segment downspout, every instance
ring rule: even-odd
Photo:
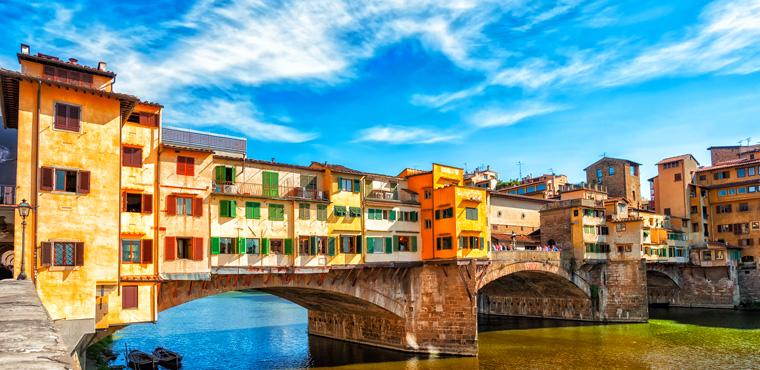
[[[360,233],[359,237],[360,239],[359,243],[363,245],[362,251],[361,264],[366,263],[366,249],[365,226],[364,217],[365,213],[365,180],[366,176],[360,176],[360,208],[361,212],[360,219]]]
[[[41,112],[41,81],[37,79],[37,99],[36,106],[37,110],[35,115],[33,131],[35,152],[34,163],[34,169],[30,175],[34,179],[29,193],[33,194],[33,208],[37,211],[39,210],[38,203],[39,196],[37,178],[39,166],[39,119]],[[37,255],[38,223],[38,215],[35,211],[34,216],[33,229],[31,241],[32,249],[32,255],[31,262],[33,266],[33,282],[36,286],[38,270],[36,257]]]
[[[123,148],[122,150],[123,140],[123,132],[124,118],[120,113],[119,132],[119,142],[118,151],[119,155],[118,166],[118,180],[119,186],[118,190],[117,215],[118,225],[117,230],[116,251],[118,264],[117,265],[117,295],[121,297],[121,272],[122,264],[121,247],[122,249],[121,242],[122,220],[121,222],[122,205],[124,201],[122,198],[123,194],[122,187],[123,187],[122,178]]]
[[[435,232],[436,219],[435,216],[435,192],[434,183],[431,182],[431,214],[432,224],[431,228],[432,244],[433,260],[437,259],[436,258],[437,240]],[[424,188],[423,190],[423,198],[424,196]],[[452,242],[453,245],[453,239]]]
[[[154,275],[158,278],[160,275],[159,266],[160,260],[158,251],[160,223],[160,170],[161,138],[162,109],[159,114],[159,118],[157,132],[156,160],[154,166],[154,189],[153,193],[154,239],[153,245],[154,249],[153,257],[154,269]],[[158,304],[158,296],[160,293],[160,289],[161,283],[159,278],[156,284],[152,295],[154,300],[153,307],[153,321],[157,322]]]

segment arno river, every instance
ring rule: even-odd
[[[161,312],[158,324],[138,324],[130,326],[114,334],[113,351],[124,352],[125,345],[150,352],[155,346],[163,346],[179,352],[184,356],[184,369],[236,369],[330,368],[339,366],[343,369],[489,369],[541,368],[545,369],[580,368],[660,368],[679,369],[688,368],[711,369],[719,368],[760,369],[760,312],[692,309],[652,309],[650,322],[646,324],[592,325],[550,320],[505,318],[481,320],[478,358],[426,358],[307,335],[307,320],[306,309],[271,295],[255,292],[232,292],[198,300]],[[116,363],[124,363],[121,356]]]

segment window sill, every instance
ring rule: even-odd
[[[82,266],[50,266],[49,268],[48,266],[48,271],[70,271],[77,270]]]

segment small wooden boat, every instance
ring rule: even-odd
[[[156,369],[156,360],[154,356],[148,353],[138,350],[131,350],[127,355],[127,360],[129,369],[138,370],[152,370]]]
[[[156,359],[159,364],[164,367],[170,369],[179,369],[181,366],[182,356],[176,352],[167,349],[162,347],[158,347],[153,351],[153,355]]]

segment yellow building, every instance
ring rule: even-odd
[[[155,287],[156,269],[153,242],[155,238],[155,167],[161,106],[142,102],[137,97],[113,92],[114,75],[102,62],[95,68],[80,65],[74,58],[67,61],[41,54],[32,55],[28,46],[22,45],[18,58],[21,72],[0,69],[3,96],[2,111],[5,127],[18,128],[17,199],[27,199],[34,209],[27,221],[25,253],[25,272],[36,284],[41,299],[57,326],[73,333],[94,333],[94,329],[127,323],[154,321],[156,317]],[[15,232],[14,245],[21,246],[22,231],[19,227]],[[83,343],[78,336],[68,346],[73,350]],[[15,260],[20,261],[22,248],[15,248]]]
[[[486,190],[482,188],[463,186],[463,169],[433,163],[433,169],[429,171],[406,169],[398,176],[406,179],[410,190],[420,195],[420,210],[422,246],[422,259],[437,259],[486,258],[490,247],[490,237],[487,210],[488,199]]]
[[[363,173],[335,164],[312,162],[310,168],[324,170],[323,185],[329,198],[329,202],[327,210],[328,242],[329,265],[346,265],[363,263],[363,218],[364,210],[362,200],[362,184],[364,180]]]

